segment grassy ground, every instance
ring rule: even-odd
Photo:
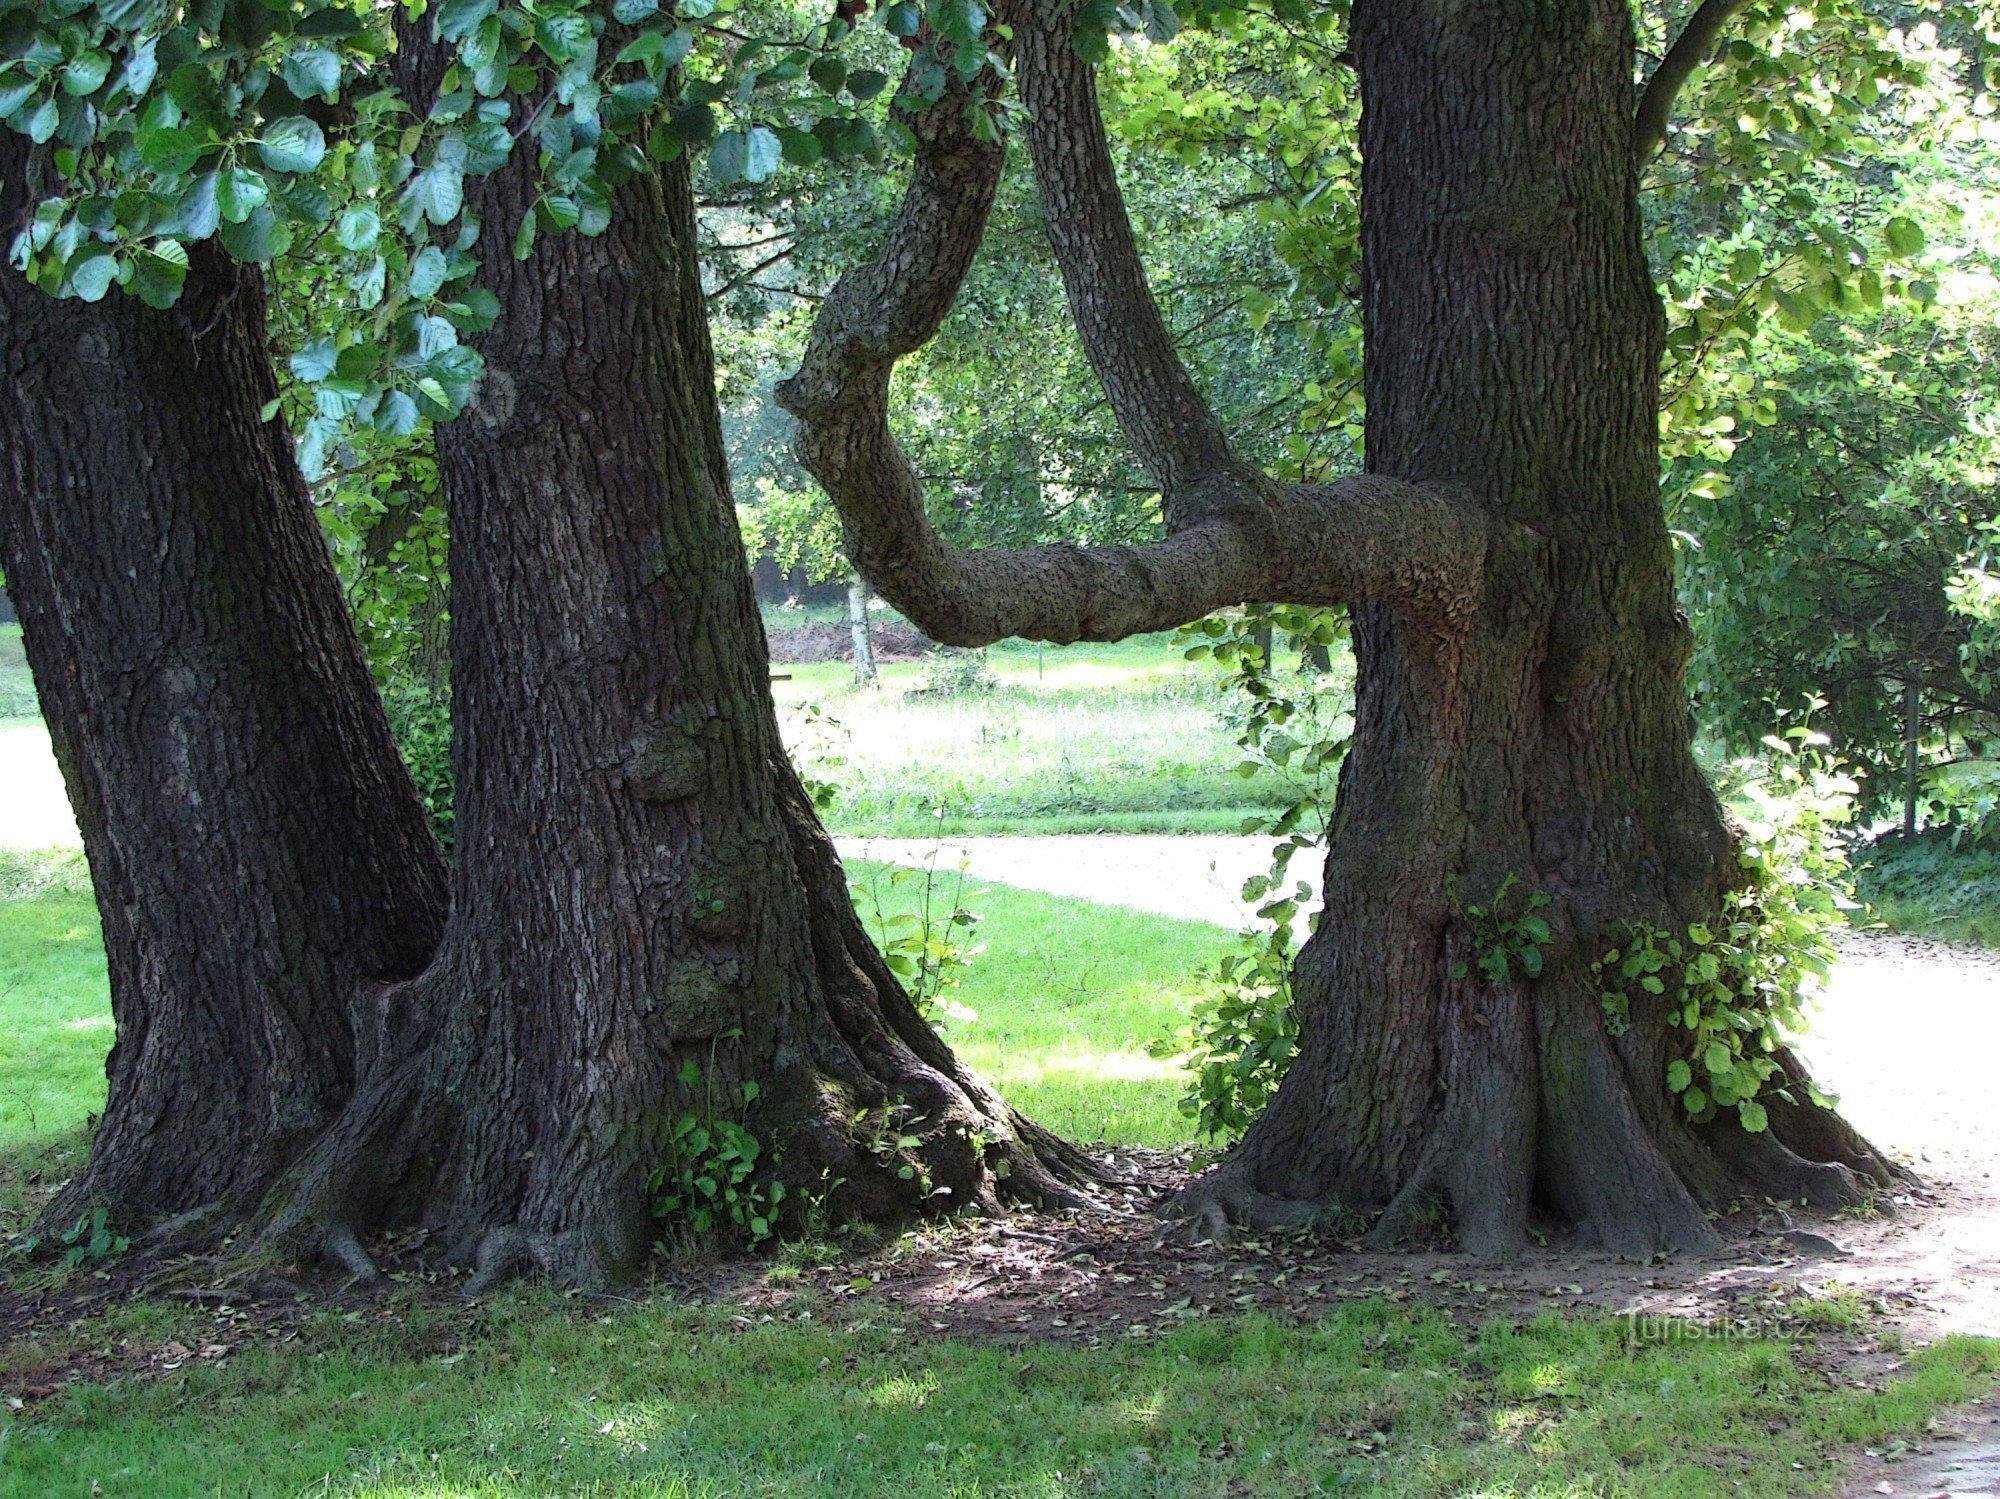
[[[1523,1327],[1456,1328],[1432,1313],[1375,1302],[1343,1306],[1315,1325],[1286,1327],[1254,1316],[1195,1325],[1157,1340],[1100,1350],[1045,1346],[1024,1350],[916,1337],[855,1298],[813,1305],[796,1296],[766,1322],[669,1302],[600,1310],[526,1294],[469,1314],[394,1299],[368,1313],[326,1318],[286,1344],[232,1349],[228,1359],[81,1392],[15,1432],[0,1459],[0,1494],[77,1495],[655,1496],[1152,1496],[1156,1499],[1327,1494],[1491,1496],[1764,1496],[1827,1491],[1845,1448],[1918,1430],[1931,1411],[1988,1387],[1997,1363],[1990,1346],[1956,1342],[1919,1352],[1884,1391],[1832,1388],[1784,1343],[1731,1340],[1630,1347],[1618,1322],[1542,1319]],[[107,1336],[207,1339],[214,1321],[142,1306],[114,1314]]]
[[[1164,634],[1109,645],[1042,646],[1010,641],[987,650],[982,684],[971,689],[946,681],[951,671],[926,662],[887,664],[879,687],[857,693],[845,661],[782,666],[792,679],[774,684],[790,741],[811,771],[840,787],[828,819],[836,831],[901,836],[935,832],[1237,832],[1248,809],[1285,799],[1282,788],[1267,775],[1244,779],[1233,773],[1241,760],[1227,716],[1235,703],[1215,666],[1187,662]]]
[[[1882,837],[1857,860],[1857,891],[1870,908],[1870,915],[1890,929],[2000,948],[2000,849],[1966,842],[1954,849],[1951,829],[1934,829],[1907,840],[1897,834]]]
[[[1145,1054],[1146,1043],[1178,1026],[1198,989],[1196,969],[1219,954],[1229,938],[1223,929],[998,887],[967,886],[966,907],[980,917],[971,944],[980,948],[952,997],[977,1017],[946,1022],[952,1043],[1015,1104],[1069,1138],[1168,1148],[1190,1141],[1189,1122],[1177,1109],[1181,1076],[1173,1064]],[[19,1229],[24,1212],[22,1189],[31,1174],[58,1181],[78,1148],[80,1125],[104,1100],[103,1059],[112,1032],[97,919],[80,856],[42,857],[0,850],[0,1231]],[[850,869],[866,914],[912,909],[919,895],[910,884],[892,884],[881,867],[857,863]]]

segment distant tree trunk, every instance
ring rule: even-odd
[[[56,1200],[54,1220],[96,1203],[126,1223],[222,1203],[249,1204],[347,1100],[356,1065],[349,1006],[425,966],[443,923],[445,868],[386,726],[284,427],[260,416],[277,392],[268,357],[260,275],[199,247],[179,306],[163,314],[115,291],[99,306],[51,299],[12,272],[0,273],[0,550],[49,732],[85,842],[104,930],[117,1039],[107,1064],[109,1096],[87,1166]],[[25,212],[26,140],[0,131],[5,223]]]
[[[1920,773],[1920,743],[1922,726],[1920,688],[1915,678],[1905,683],[1903,707],[1905,750],[1905,799],[1903,829],[1906,837],[1914,837],[1917,831],[1918,796]]]
[[[525,263],[494,254],[483,272],[504,310],[482,347],[489,367],[471,412],[439,433],[440,468],[452,518],[456,835],[451,923],[432,969],[381,1000],[375,1063],[354,1107],[281,1192],[265,1225],[270,1242],[324,1241],[363,1268],[355,1237],[389,1223],[428,1226],[480,1263],[482,1284],[532,1266],[583,1284],[630,1275],[658,1235],[645,1178],[672,1156],[676,1121],[709,1108],[752,1129],[795,1189],[838,1182],[833,1211],[892,1219],[938,1202],[1067,1197],[1083,1162],[1016,1116],[957,1064],[892,978],[853,913],[839,862],[783,752],[769,694],[767,657],[727,484],[685,160],[625,188],[605,236],[546,236]],[[482,183],[475,206],[499,242],[534,200],[526,162]]]
[[[878,675],[871,642],[868,603],[868,585],[857,571],[850,575],[847,598],[854,662],[854,681],[856,686],[864,688],[877,684]]]
[[[1331,671],[1331,660],[1330,647],[1323,641],[1308,639],[1301,648],[1301,666],[1303,670],[1315,673],[1324,674]]]
[[[1849,1202],[1892,1169],[1829,1113],[1773,1109],[1771,1132],[1748,1135],[1728,1115],[1695,1129],[1662,1083],[1674,1038],[1661,1003],[1639,997],[1627,1035],[1609,1037],[1588,965],[1641,920],[1674,930],[1712,917],[1736,872],[1725,822],[1692,757],[1683,681],[1691,634],[1678,608],[1657,488],[1657,380],[1663,321],[1644,255],[1633,168],[1630,18],[1624,0],[1484,0],[1468,9],[1412,0],[1357,2],[1351,39],[1363,88],[1363,259],[1369,469],[1461,488],[1499,520],[1476,615],[1458,625],[1367,602],[1353,610],[1360,694],[1327,861],[1325,913],[1293,976],[1302,1049],[1273,1102],[1215,1186],[1381,1211],[1385,1239],[1435,1216],[1478,1251],[1519,1247],[1534,1213],[1612,1251],[1642,1253],[1709,1242],[1705,1211],[1745,1191]],[[1489,902],[1511,875],[1518,895],[1545,891],[1555,932],[1540,978],[1482,979],[1468,906]]]

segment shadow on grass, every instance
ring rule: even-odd
[[[1302,1327],[1255,1317],[1209,1322],[1103,1349],[930,1342],[855,1297],[830,1306],[797,1293],[760,1322],[722,1308],[608,1307],[521,1294],[476,1310],[435,1309],[395,1296],[368,1312],[326,1317],[286,1344],[244,1347],[216,1313],[125,1309],[125,1337],[230,1351],[166,1372],[73,1391],[18,1418],[0,1460],[0,1487],[14,1493],[183,1494],[877,1496],[1476,1494],[1699,1496],[1823,1492],[1851,1445],[1919,1431],[1933,1411],[1989,1389],[2000,1363],[1995,1345],[1956,1340],[1915,1354],[1880,1390],[1835,1385],[1812,1367],[1811,1344],[1715,1339],[1633,1345],[1622,1321],[1555,1319],[1467,1332],[1430,1311],[1364,1302]]]

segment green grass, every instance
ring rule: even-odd
[[[1954,849],[1951,830],[1937,827],[1908,840],[1899,834],[1885,835],[1856,856],[1857,892],[1869,908],[1869,917],[1894,931],[2000,948],[2000,848],[1964,840]]]
[[[1328,1493],[1463,1496],[1761,1496],[1828,1491],[1844,1448],[1918,1430],[1932,1411],[1987,1389],[1998,1365],[1994,1345],[1954,1341],[1917,1353],[1883,1391],[1831,1387],[1782,1341],[1705,1340],[1629,1347],[1619,1321],[1542,1318],[1522,1327],[1457,1328],[1431,1311],[1352,1302],[1303,1327],[1246,1315],[1100,1350],[1045,1346],[1023,1351],[926,1338],[858,1296],[830,1305],[800,1292],[764,1325],[738,1326],[724,1309],[653,1304],[599,1309],[536,1294],[506,1296],[476,1315],[396,1299],[350,1319],[326,1316],[290,1344],[237,1346],[224,1362],[78,1391],[15,1426],[0,1458],[0,1494],[27,1496],[287,1495],[448,1496],[974,1496],[1293,1496]],[[111,1314],[103,1335],[196,1345],[229,1334],[209,1314],[138,1308]]]
[[[785,666],[792,679],[773,685],[792,743],[811,772],[839,786],[827,820],[837,831],[909,837],[932,832],[1237,831],[1249,811],[1290,800],[1282,785],[1265,773],[1245,779],[1234,772],[1242,760],[1229,718],[1236,703],[1221,672],[1212,664],[1187,662],[1165,634],[1108,645],[1045,646],[1009,641],[986,652],[990,690],[937,694],[925,692],[932,668],[923,662],[887,665],[878,688],[855,692],[845,661]],[[810,722],[801,710],[815,706],[838,726]]]
[[[946,1036],[961,1056],[1017,1107],[1069,1139],[1166,1148],[1191,1142],[1191,1120],[1177,1111],[1183,1075],[1175,1063],[1148,1056],[1145,1045],[1179,1027],[1201,988],[1197,970],[1219,957],[1232,935],[1223,928],[997,886],[968,884],[967,907],[981,917],[972,940],[981,950],[953,996],[978,1018],[945,1022]],[[916,887],[888,883],[882,867],[856,861],[848,866],[864,917],[916,907]],[[938,874],[941,889],[957,880],[956,870]]]
[[[37,718],[39,714],[38,701],[24,655],[21,626],[17,623],[0,624],[0,720],[12,718]]]
[[[50,1183],[62,1179],[79,1157],[86,1117],[102,1107],[105,1092],[104,1059],[112,1034],[99,920],[80,853],[33,855],[0,848],[0,1233],[20,1231],[28,1211],[28,1180],[35,1175]]]

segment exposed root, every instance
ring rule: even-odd
[[[1322,1226],[1337,1217],[1339,1205],[1287,1198],[1264,1192],[1253,1185],[1248,1171],[1237,1162],[1225,1162],[1203,1173],[1160,1205],[1158,1211],[1164,1217],[1188,1220],[1216,1244],[1229,1243],[1231,1224],[1254,1230],[1302,1230]]]
[[[345,1224],[334,1223],[324,1226],[321,1239],[322,1253],[349,1273],[353,1285],[364,1288],[376,1288],[382,1281],[381,1272],[353,1230]]]
[[[516,1226],[495,1226],[481,1236],[475,1253],[473,1272],[462,1289],[469,1299],[482,1297],[527,1272],[534,1264],[529,1235]]]

